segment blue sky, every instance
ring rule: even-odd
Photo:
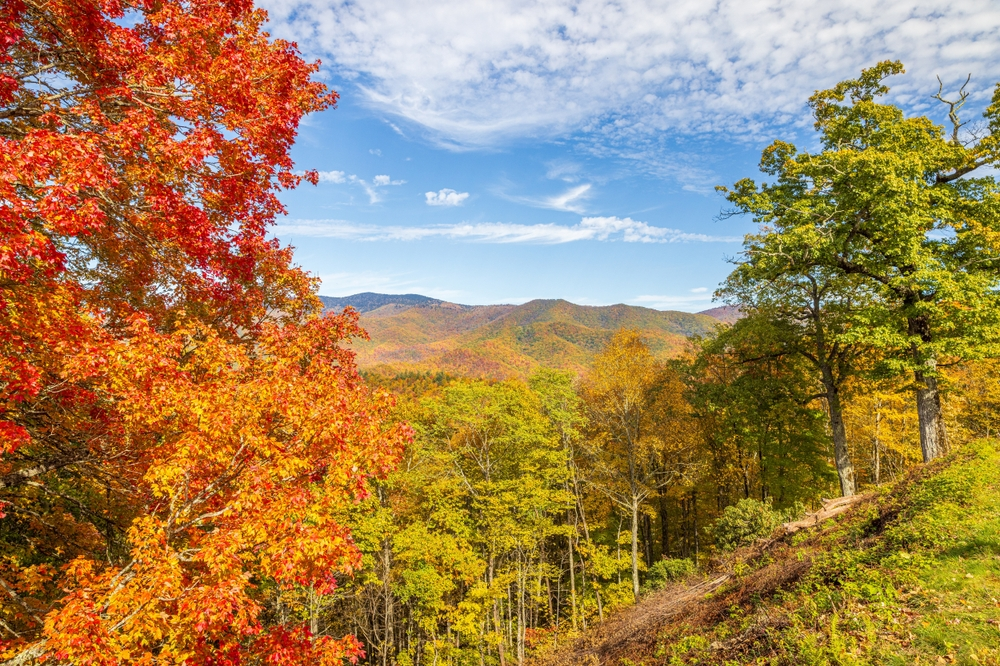
[[[1000,75],[1000,12],[990,2],[817,2],[813,0],[753,1],[553,0],[542,4],[509,0],[263,0],[273,35],[296,41],[307,58],[322,60],[321,77],[342,94],[338,109],[309,117],[292,152],[299,167],[321,171],[321,183],[283,195],[290,214],[278,223],[277,236],[296,247],[297,262],[323,279],[322,294],[345,295],[361,291],[423,294],[468,304],[524,302],[533,298],[564,298],[582,304],[627,303],[665,309],[699,310],[711,306],[711,293],[728,272],[750,221],[718,218],[726,203],[712,188],[755,174],[760,150],[774,137],[792,138],[807,148],[813,139],[804,102],[814,89],[828,86],[883,58],[902,58],[909,71],[894,81],[893,99],[912,111],[942,115],[928,97],[937,90],[936,74],[954,87],[972,72],[970,116],[981,110]]]

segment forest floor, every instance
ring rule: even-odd
[[[819,514],[783,528],[770,539],[709,564],[709,572],[649,595],[572,642],[536,661],[549,666],[600,664],[620,666],[775,664],[830,665],[886,664],[1000,666],[1000,442],[980,440],[850,503],[829,502]]]

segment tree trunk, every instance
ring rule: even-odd
[[[525,614],[525,587],[527,580],[527,572],[523,559],[519,554],[518,569],[517,609],[516,646],[517,663],[520,666],[524,663],[525,655],[525,631],[526,627]]]
[[[699,560],[700,550],[700,543],[698,531],[697,514],[697,492],[693,490],[691,494],[692,514],[692,519],[695,555],[695,563],[697,564]]]
[[[641,518],[643,545],[644,556],[647,567],[653,566],[653,530],[651,518],[647,513],[643,513]]]
[[[880,432],[881,412],[876,410],[875,419],[875,430],[873,442],[874,452],[873,458],[874,460],[874,481],[876,486],[879,486],[881,481],[881,451]]]
[[[576,584],[573,535],[568,540],[569,569],[570,577],[571,607],[571,623],[574,631],[577,629],[577,607]]]
[[[669,521],[667,504],[665,494],[661,492],[658,498],[658,505],[660,522],[661,540],[661,549],[660,553],[663,558],[669,557],[670,550],[669,533]]]
[[[633,496],[631,503],[631,550],[632,582],[633,592],[635,600],[638,600],[639,594],[639,585],[638,562],[639,555],[638,550],[638,530],[639,526],[638,505],[638,500]]]
[[[936,358],[922,358],[919,350],[914,346],[913,355],[918,368],[914,373],[916,388],[916,397],[922,453],[924,462],[929,462],[943,453],[946,446],[946,431],[943,419],[936,374]],[[932,339],[929,323],[925,316],[908,318],[908,333],[919,336],[924,343],[930,343]]]
[[[946,429],[943,421],[939,390],[936,377],[916,370],[915,377],[917,388],[916,395],[920,434],[920,440],[924,463],[929,462],[942,454],[946,446]],[[927,366],[934,368],[934,360],[929,360]]]
[[[384,578],[383,582],[384,606],[384,628],[382,644],[382,666],[388,666],[393,650],[394,639],[393,632],[395,620],[394,615],[394,597],[391,585],[391,560],[392,554],[390,540],[386,537],[383,541]]]
[[[847,497],[854,495],[856,491],[856,487],[854,467],[848,448],[846,430],[843,418],[843,412],[838,389],[831,370],[828,366],[823,366],[822,373],[824,386],[834,447],[835,461],[842,496]]]
[[[500,666],[506,666],[506,662],[504,646],[504,634],[498,600],[495,596],[493,602],[493,611],[494,625],[498,635],[498,653]],[[490,553],[488,567],[488,585],[493,592],[495,561],[493,553]]]
[[[319,605],[318,596],[313,588],[310,586],[308,595],[309,605],[309,626],[311,635],[314,639],[319,636]]]

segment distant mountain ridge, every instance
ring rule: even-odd
[[[437,299],[417,294],[405,294],[399,295],[365,292],[343,297],[318,296],[326,309],[343,310],[346,306],[351,306],[360,313],[372,311],[386,305],[416,306],[423,305],[438,304],[444,302]]]
[[[719,326],[721,319],[702,314],[659,310],[622,304],[607,306],[582,306],[563,300],[540,299],[519,305],[461,305],[414,294],[394,295],[369,292],[341,298],[320,297],[328,308],[337,309],[350,305],[361,313],[361,323],[371,336],[369,341],[358,340],[353,343],[360,368],[388,372],[419,370],[443,370],[456,374],[501,378],[513,376],[525,376],[539,365],[583,372],[616,331],[622,327],[641,330],[652,352],[660,358],[675,357],[689,347],[688,337],[709,335]]]

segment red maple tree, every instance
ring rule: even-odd
[[[303,61],[293,44],[271,39],[261,28],[266,16],[246,0],[5,0],[0,7],[0,504],[0,657],[79,664],[330,664],[362,654],[356,639],[320,636],[310,618],[275,612],[275,600],[298,589],[325,596],[359,563],[359,554],[338,517],[346,504],[365,494],[368,479],[386,474],[410,434],[389,420],[390,396],[366,388],[342,342],[362,334],[353,315],[322,316],[313,279],[292,265],[291,251],[267,235],[275,216],[283,212],[278,193],[316,175],[296,175],[289,153],[302,115],[331,107],[338,97],[312,78],[317,66]]]

